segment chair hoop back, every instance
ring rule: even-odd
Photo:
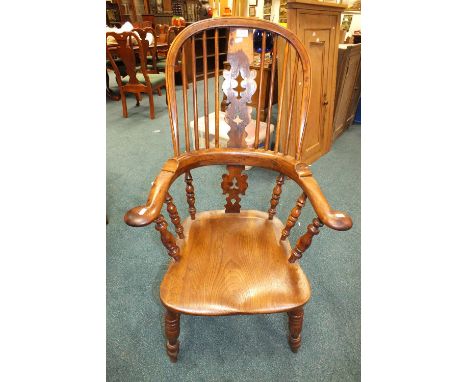
[[[220,145],[219,78],[220,69],[224,69],[222,91],[227,99],[224,120],[229,126],[227,148],[250,148],[259,149],[261,120],[259,113],[261,100],[268,96],[268,115],[266,119],[266,130],[263,134],[263,150],[269,150],[274,138],[270,136],[271,109],[273,98],[278,87],[278,113],[275,131],[275,142],[274,152],[294,156],[296,160],[300,159],[310,97],[310,62],[305,47],[292,32],[274,23],[264,20],[239,17],[225,17],[199,21],[183,29],[176,37],[169,48],[166,64],[166,81],[169,115],[175,157],[184,153],[210,148],[210,136],[214,137],[213,148],[222,149]],[[182,131],[179,127],[175,82],[175,75],[178,65],[178,57],[182,57],[183,102],[184,108],[183,119],[185,140],[181,140],[180,136]],[[198,98],[204,100],[203,112],[205,136],[204,148],[200,146],[198,127]],[[229,31],[226,61],[223,68],[219,68],[221,32]],[[194,62],[198,59],[203,59],[203,95],[198,97],[196,71]],[[253,64],[252,38],[260,33],[261,45],[259,63]],[[188,106],[188,80],[192,80],[193,116],[193,123],[189,123]],[[208,75],[207,62],[212,58],[207,53],[207,46],[214,43],[215,70]],[[208,76],[214,74],[214,102],[209,105]],[[267,84],[265,72],[268,64],[266,57],[267,51],[271,52],[270,59],[271,78]],[[294,153],[289,148],[293,130],[297,130],[294,140]],[[250,116],[253,106],[257,106],[257,116],[254,122]],[[210,123],[210,109],[214,105],[214,123]],[[286,81],[290,82],[290,94],[284,94]],[[251,128],[249,136],[245,128],[255,123],[255,132]],[[192,79],[187,79],[187,69],[192,71]],[[214,30],[214,36],[206,37],[209,30]],[[258,105],[251,105],[256,95]],[[271,46],[267,49],[267,40],[271,41]],[[282,67],[276,64],[282,59]]]

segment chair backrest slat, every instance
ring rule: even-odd
[[[291,136],[291,128],[293,113],[294,115],[295,97],[297,92],[297,88],[296,81],[297,83],[298,62],[298,58],[296,54],[293,69],[293,77],[290,88],[291,89],[291,93],[289,101],[288,120],[287,127],[286,142],[285,146],[283,150],[285,154],[289,154],[289,148]]]
[[[262,47],[260,62],[260,75],[257,104],[257,111],[256,120],[255,135],[254,148],[258,148],[259,143],[260,125],[260,114],[261,106],[263,98],[263,92],[264,70],[265,59],[266,41],[266,31],[262,31],[262,43],[261,47]]]
[[[198,117],[198,102],[197,91],[196,68],[196,61],[195,40],[195,36],[191,36],[191,49],[192,75],[193,97],[193,103],[194,125],[194,132],[195,150],[199,150],[199,140]]]
[[[187,152],[190,152],[190,137],[189,126],[188,117],[189,119],[188,112],[187,87],[188,87],[186,69],[186,43],[182,48],[182,90],[183,94],[184,116],[185,142],[185,147]]]
[[[218,60],[219,54],[219,29],[215,29],[214,41],[215,47],[215,72],[214,76],[215,80],[215,147],[219,149],[219,113],[220,109],[219,100],[219,58]]]
[[[270,80],[269,97],[268,106],[268,110],[266,124],[265,147],[264,145],[265,150],[269,150],[270,144],[270,130],[271,118],[274,94],[275,86],[276,67],[277,55],[277,45],[278,37],[276,34],[273,38],[273,45],[272,62]]]
[[[167,95],[175,156],[186,152],[195,153],[199,150],[218,149],[233,147],[253,149],[269,150],[274,141],[274,151],[299,158],[310,97],[310,64],[305,48],[293,33],[276,24],[264,20],[236,17],[203,20],[192,24],[178,33],[168,51],[166,66]],[[174,74],[180,62],[182,56],[182,92],[184,111],[184,128],[179,129],[178,123]],[[197,78],[203,82],[203,109],[199,109],[197,85]],[[192,93],[188,94],[188,78],[187,70],[191,70]],[[179,132],[184,135],[185,150],[181,152]],[[203,110],[203,123],[199,124],[199,110]],[[219,76],[222,69],[224,79],[221,87]],[[258,59],[254,59],[254,49],[258,51]],[[252,109],[256,109],[255,118],[251,117]],[[286,95],[286,82],[291,90]],[[200,134],[205,143],[200,146]],[[194,142],[189,138],[192,133]],[[300,106],[300,110],[296,110],[296,105]],[[278,119],[273,120],[275,113]],[[302,87],[301,91],[295,89]]]
[[[287,64],[289,60],[289,46],[287,43],[285,47],[282,75],[282,79],[280,87],[280,91],[278,99],[278,112],[276,132],[276,136],[274,152],[276,153],[279,151],[279,147],[281,136],[282,119],[284,99],[284,95],[286,79],[287,69],[288,65]]]
[[[203,61],[203,68],[204,90],[204,114],[205,136],[205,148],[208,149],[209,147],[209,116],[208,93],[208,74],[207,51],[207,39],[206,30],[204,30],[202,36]]]

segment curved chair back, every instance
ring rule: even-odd
[[[210,149],[223,150],[220,134],[220,125],[228,126],[227,148],[259,149],[277,154],[290,155],[300,160],[310,96],[310,62],[304,46],[292,32],[272,22],[252,18],[225,17],[200,21],[187,27],[177,35],[169,49],[166,66],[166,82],[170,123],[175,157],[184,153]],[[179,112],[174,75],[177,68],[179,53],[182,58],[182,100],[183,110]],[[277,110],[276,125],[271,127],[273,103],[277,97]],[[226,106],[223,120],[220,121],[222,94]],[[260,109],[267,109],[266,125],[262,124]],[[251,117],[252,108],[256,108],[257,116],[254,121]],[[202,90],[197,85],[197,80],[203,80]],[[204,129],[204,137],[199,138],[199,131]],[[287,81],[290,89],[289,95],[285,91]],[[190,80],[192,89],[191,94],[187,90]],[[258,53],[254,63],[254,48]],[[224,81],[220,84],[221,69]],[[210,82],[214,89],[209,91]],[[294,146],[294,152],[289,148]]]

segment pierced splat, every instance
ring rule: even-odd
[[[297,260],[301,258],[303,253],[309,248],[312,242],[313,237],[319,234],[319,227],[323,226],[323,224],[318,218],[314,218],[312,224],[308,225],[307,231],[304,235],[299,238],[294,249],[293,249],[291,254],[288,260],[290,263],[294,263]]]
[[[291,211],[285,226],[282,232],[281,240],[285,240],[290,234],[290,230],[294,227],[297,221],[301,214],[301,211],[304,205],[307,198],[306,194],[303,192],[297,200],[296,205]]]
[[[247,180],[248,176],[246,174],[242,174],[242,172],[246,167],[242,165],[227,165],[228,174],[223,174],[221,186],[223,191],[223,194],[227,194],[225,208],[225,213],[239,213],[241,208],[240,203],[241,199],[239,195],[245,195],[245,192],[248,186]]]
[[[255,93],[257,86],[255,79],[256,75],[256,70],[250,70],[250,62],[249,58],[244,51],[240,50],[234,52],[228,52],[227,59],[230,65],[230,69],[223,71],[224,82],[222,88],[227,98],[228,105],[225,114],[225,121],[231,127],[228,133],[229,139],[227,143],[227,147],[247,147],[246,140],[247,134],[245,129],[251,120],[251,108],[247,107],[247,103],[251,103],[251,96]]]
[[[269,220],[272,220],[274,216],[276,213],[276,208],[279,203],[280,197],[282,190],[282,186],[284,183],[284,178],[285,178],[283,174],[281,174],[277,177],[276,182],[276,184],[273,190],[273,191],[270,204],[270,209],[268,210],[269,216]]]
[[[135,51],[133,47],[132,39],[138,38],[131,32],[125,32],[120,34],[113,32],[107,33],[114,38],[117,44],[116,49],[117,55],[120,57],[124,64],[126,73],[129,75],[129,84],[140,84],[136,76],[136,63]]]
[[[155,229],[160,232],[161,237],[161,241],[168,251],[169,256],[170,256],[176,261],[178,261],[180,257],[179,256],[180,250],[176,243],[175,237],[167,230],[168,225],[163,215],[159,215],[159,217],[155,220],[156,226],[155,224]]]

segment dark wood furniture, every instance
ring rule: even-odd
[[[154,51],[149,49],[147,40],[142,41],[137,33],[133,32],[125,32],[121,33],[111,32],[106,32],[106,41],[109,36],[113,37],[116,41],[115,45],[106,44],[106,50],[107,58],[110,62],[113,70],[114,70],[119,88],[123,111],[123,115],[126,119],[128,116],[126,98],[126,93],[131,93],[135,94],[137,101],[137,106],[139,106],[142,92],[148,94],[150,109],[150,118],[155,119],[154,108],[153,91],[156,90],[161,97],[161,88],[165,86],[165,75],[154,71],[149,72],[147,68],[147,55]],[[125,74],[123,77],[120,68],[122,64],[125,70]]]
[[[339,52],[336,89],[335,109],[333,127],[333,140],[335,140],[353,123],[361,91],[360,83],[361,63],[361,44],[341,44],[339,48]]]
[[[183,30],[172,44],[167,57],[168,98],[169,116],[174,156],[165,163],[152,185],[146,204],[132,208],[124,217],[126,224],[135,227],[142,227],[154,223],[170,258],[169,266],[161,284],[159,297],[166,310],[165,318],[166,348],[171,361],[176,362],[180,345],[178,340],[181,314],[208,316],[243,314],[287,313],[289,318],[289,344],[294,353],[301,345],[301,331],[304,313],[303,307],[310,298],[310,285],[298,262],[324,224],[335,230],[351,229],[352,221],[347,214],[331,209],[312,174],[301,156],[307,116],[310,91],[310,62],[304,47],[293,33],[271,22],[250,18],[224,17],[197,22]],[[284,109],[279,101],[279,113],[291,113],[297,98],[301,99],[298,138],[292,146],[295,150],[289,151],[292,128],[291,119],[285,124],[279,123],[272,134],[267,128],[265,147],[259,147],[260,119],[256,119],[254,146],[247,149],[245,128],[251,120],[250,110],[247,105],[256,91],[263,93],[264,71],[251,69],[253,55],[252,42],[252,29],[262,29],[262,45],[265,52],[266,30],[273,33],[272,65],[275,66],[280,42],[287,44],[286,54],[293,57],[294,66],[283,68],[299,72],[288,85],[295,90],[299,77],[303,83],[304,92],[285,95],[284,91],[289,75],[273,76],[267,103],[272,103],[274,83],[278,85],[279,98],[286,98]],[[220,147],[219,135],[221,90],[218,75],[213,80],[214,89],[210,93],[209,88],[206,48],[208,34],[214,37],[214,49],[217,54],[221,45],[220,31],[229,27],[227,60],[232,68],[223,72],[222,92],[227,95],[228,103],[225,120],[230,126],[228,147]],[[191,169],[210,165],[226,165],[227,170],[220,180],[222,192],[227,197],[223,210],[197,212],[195,204],[195,189]],[[244,172],[245,166],[259,166],[278,173],[267,211],[241,210],[241,198],[248,189],[248,178]],[[182,77],[185,86],[191,80],[191,90],[184,86],[178,96],[174,85],[175,73],[179,52],[192,48],[188,53],[195,57],[193,40],[200,34],[204,48],[203,92],[197,91],[196,72],[187,77],[187,55],[182,53]],[[275,215],[286,176],[296,182],[301,189],[298,200],[284,225]],[[185,179],[189,217],[182,222],[169,190],[172,183],[182,174]],[[307,200],[311,203],[317,215],[310,223],[296,244],[292,246],[287,238],[295,225]],[[204,122],[208,124],[209,104],[214,105],[215,118],[214,122],[215,140],[211,147],[207,125],[204,138],[198,135],[198,103],[203,104]],[[175,237],[169,230],[168,223],[162,214],[164,203],[176,233]],[[287,145],[280,145],[280,135],[285,135]],[[265,56],[262,52],[260,68],[264,68]],[[183,107],[178,106],[176,97],[181,97]],[[194,108],[189,114],[188,104],[193,102]],[[271,116],[271,107],[267,115],[268,127]],[[193,134],[189,121],[194,117]],[[275,142],[274,149],[269,149],[271,141]],[[255,79],[258,75],[258,89]]]

